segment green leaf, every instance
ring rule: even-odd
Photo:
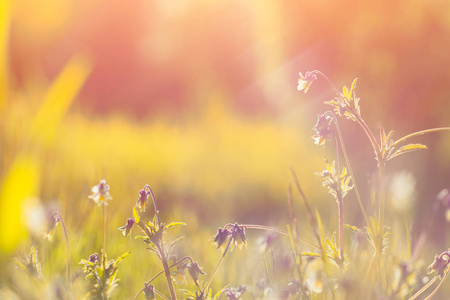
[[[302,251],[301,256],[319,257],[321,257],[321,255],[314,252],[303,252]]]
[[[187,225],[186,223],[182,222],[173,222],[169,223],[167,226],[166,224],[166,229],[168,229],[172,227],[183,226]]]
[[[125,258],[132,252],[130,251],[127,252],[123,254],[115,260],[114,265],[115,266],[116,266]]]
[[[140,217],[135,207],[133,207],[133,216],[137,224],[138,223],[140,222]]]
[[[323,227],[320,216],[320,215],[317,209],[316,212],[316,218],[319,229],[320,243],[320,247],[322,251],[322,255],[321,256],[323,260],[325,273],[330,274],[330,268],[328,258],[326,254],[325,237],[324,239]]]
[[[388,159],[389,160],[395,157],[405,153],[417,150],[426,149],[428,147],[422,144],[409,144],[404,146],[403,146],[393,153]]]

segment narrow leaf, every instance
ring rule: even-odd
[[[133,207],[133,216],[137,224],[138,223],[140,222],[140,217],[135,207]]]
[[[417,150],[426,149],[428,148],[425,145],[421,144],[409,144],[404,146],[403,146],[396,151],[390,156],[388,160],[405,153]]]
[[[173,222],[169,223],[167,226],[166,224],[166,229],[168,229],[172,227],[183,226],[187,225],[186,223],[182,222]]]
[[[321,255],[314,252],[303,252],[302,251],[301,256],[319,257],[321,257]]]

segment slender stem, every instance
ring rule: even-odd
[[[272,282],[268,266],[267,262],[266,253],[263,254],[265,268],[266,272],[269,282],[270,286],[272,286]]]
[[[424,299],[424,300],[428,300],[432,298],[434,295],[439,289],[445,280],[448,275],[448,271],[446,271],[444,276],[441,280],[438,285],[435,289],[429,296]]]
[[[193,263],[192,259],[190,257],[186,256],[182,258],[175,263],[170,266],[169,265],[169,270],[170,269],[185,260],[188,259]],[[164,273],[164,270],[162,270],[159,272],[150,279],[146,284],[149,284],[159,276]],[[134,300],[136,300],[140,294],[144,291],[145,287],[145,285],[137,294],[133,299]]]
[[[203,289],[202,294],[206,292],[207,292],[208,289],[212,281],[223,261],[233,239],[234,238],[229,238],[228,244],[227,245],[219,261],[211,275],[208,281]]]
[[[394,146],[410,138],[428,133],[443,131],[450,131],[450,127],[442,127],[440,128],[436,128],[419,131],[405,136],[394,142]]]
[[[311,71],[311,72],[319,75],[323,77],[331,87],[333,90],[337,95],[341,95],[340,93],[334,84],[330,81],[328,77],[320,71],[318,70],[313,70],[315,71]]]
[[[385,163],[383,158],[379,161],[379,165],[378,188],[379,194],[378,192],[379,212],[379,216],[378,225],[380,230],[380,234],[383,234],[382,230],[383,226],[384,215],[385,203],[385,185],[384,181],[385,169]]]
[[[377,141],[376,140],[375,136],[363,119],[358,115],[356,115],[355,114],[356,120],[361,127],[362,127],[369,139],[375,152],[376,158],[378,160],[378,162],[381,157],[381,152],[380,147]]]
[[[375,252],[373,256],[369,265],[368,272],[367,270],[366,277],[368,277],[372,271],[374,264],[376,258],[377,258],[378,253],[375,249]]]
[[[336,126],[336,130],[339,140],[342,151],[346,164],[347,167],[353,183],[355,192],[357,199],[359,205],[363,214],[363,216],[367,226],[371,225],[370,224],[362,202],[358,187],[355,180],[355,176],[354,176],[350,162],[348,157],[345,145],[339,125],[336,117],[334,113],[330,111],[331,112],[327,112],[327,114],[331,114],[334,120],[335,126]],[[338,171],[339,173],[339,168]]]
[[[339,258],[342,262],[344,255],[344,242],[343,238],[344,224],[344,206],[343,199],[340,199],[336,202],[338,202],[338,215],[339,221]]]
[[[103,256],[102,258],[103,270],[106,270],[106,207],[105,203],[101,204],[103,205]]]
[[[164,271],[168,285],[172,300],[176,300],[177,299],[170,272],[170,269],[168,265],[167,258],[165,251],[164,252],[163,242],[161,241],[160,245],[156,245],[158,249],[158,251],[160,255],[161,261],[163,265]]]
[[[170,300],[160,292],[158,290],[154,289],[155,293],[162,298],[166,300]]]
[[[291,167],[291,169],[296,187],[301,197],[301,199],[306,209],[307,209],[309,221],[313,230],[313,232],[317,240],[319,245],[321,244],[321,239],[318,232],[317,225],[317,221],[314,214],[302,189],[299,182],[296,174],[295,172]],[[320,248],[316,246],[312,246],[315,248],[320,250]],[[299,238],[298,238],[301,242],[306,242]],[[307,242],[307,244],[312,245],[311,243]]]
[[[149,191],[151,195],[154,207],[155,213],[157,217],[157,222],[159,225],[160,221],[157,207],[156,203],[156,200],[152,190],[150,186],[149,185],[145,185],[143,189],[148,188]]]
[[[419,296],[433,284],[438,278],[437,274],[432,280],[431,280],[423,287],[411,297],[407,300],[413,300],[417,298]]]
[[[297,236],[297,233],[295,232],[292,233],[290,229],[289,225],[287,225],[287,230],[290,237],[290,242],[293,253],[295,258],[295,262],[296,268],[300,281],[300,289],[302,294],[304,293],[303,276],[301,269],[302,265],[302,261],[301,257],[299,257],[297,250],[294,243],[294,238],[298,237]]]
[[[70,290],[70,272],[69,253],[69,249],[68,236],[64,221],[63,220],[62,215],[58,212],[53,213],[58,217],[58,219],[61,223],[63,230],[65,239],[66,249],[66,284],[68,289]]]

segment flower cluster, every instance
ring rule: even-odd
[[[213,244],[217,245],[217,249],[221,248],[224,252],[228,247],[229,244],[233,248],[236,244],[240,249],[244,246],[247,247],[247,243],[245,231],[245,226],[240,225],[237,223],[233,224],[227,224],[223,229],[219,228],[217,233],[214,237]],[[229,243],[225,243],[228,239]]]

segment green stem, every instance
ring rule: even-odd
[[[443,131],[450,131],[450,127],[443,127],[439,128],[436,128],[419,131],[405,136],[396,141],[395,141],[393,145],[395,146],[400,143],[410,138],[428,133]]]
[[[170,266],[169,265],[169,270],[170,269],[185,260],[188,259],[193,263],[193,262],[191,258],[187,256],[186,256],[179,260],[175,263]],[[162,270],[152,277],[146,284],[149,284],[159,276],[164,273],[164,270]],[[145,287],[145,285],[137,294],[133,299],[134,300],[136,300],[140,294],[144,291]]]
[[[204,294],[208,289],[212,281],[223,261],[233,239],[234,238],[229,238],[228,244],[227,245],[219,261],[211,275],[208,281],[203,289],[202,294]]]
[[[384,181],[385,171],[385,164],[384,159],[380,159],[379,164],[378,188],[379,194],[378,192],[379,212],[379,216],[378,224],[381,236],[383,234],[382,230],[383,226],[384,215],[385,205],[385,185]]]
[[[375,153],[377,161],[379,161],[381,157],[381,152],[379,144],[377,142],[375,137],[373,133],[365,122],[360,116],[355,114],[356,119],[357,123],[361,126],[368,137],[371,143]]]
[[[101,204],[103,205],[103,253],[102,258],[103,270],[106,270],[106,207],[105,203]]]
[[[66,249],[66,283],[67,287],[69,290],[70,292],[70,272],[69,253],[69,247],[67,230],[66,229],[65,224],[61,215],[59,212],[55,212],[58,218],[61,223],[63,230],[65,239]]]
[[[266,253],[264,253],[264,256],[263,254],[265,268],[269,282],[270,286],[272,286],[272,281],[271,279],[269,270],[267,262]]]
[[[170,300],[160,292],[158,290],[154,289],[155,294],[156,294],[161,297],[161,298],[165,300]]]
[[[296,187],[301,197],[301,199],[304,205],[307,210],[309,221],[313,230],[313,232],[317,240],[319,245],[321,244],[321,239],[318,232],[317,225],[317,221],[314,214],[304,193],[301,187],[296,174],[295,172],[291,167],[291,169]],[[320,250],[320,248],[316,246],[312,246],[315,248]],[[298,238],[300,241],[305,242],[299,238]],[[308,242],[307,244],[312,245],[312,244]]]
[[[323,77],[331,87],[338,96],[341,95],[340,93],[334,84],[330,81],[328,77],[320,71],[318,70],[313,70],[315,71],[311,71],[311,72],[319,75]]]
[[[163,265],[164,271],[168,285],[170,294],[171,294],[171,298],[172,300],[176,300],[177,299],[170,272],[170,268],[169,268],[166,254],[164,250],[163,244],[162,239],[160,245],[157,245],[158,251],[160,255],[161,261]]]
[[[355,180],[355,176],[354,176],[350,162],[348,156],[345,145],[339,125],[336,117],[334,113],[332,112],[327,112],[332,115],[336,128],[336,130],[339,140],[342,151],[347,167],[353,183],[355,192],[357,199],[358,203],[363,214],[364,219],[368,227],[370,225],[369,220],[366,213],[363,205],[362,202],[359,190]],[[339,168],[338,171],[339,173]]]
[[[344,243],[343,239],[344,223],[344,208],[343,199],[340,199],[336,202],[338,202],[338,209],[339,229],[339,258],[342,262],[343,261],[344,253]]]

